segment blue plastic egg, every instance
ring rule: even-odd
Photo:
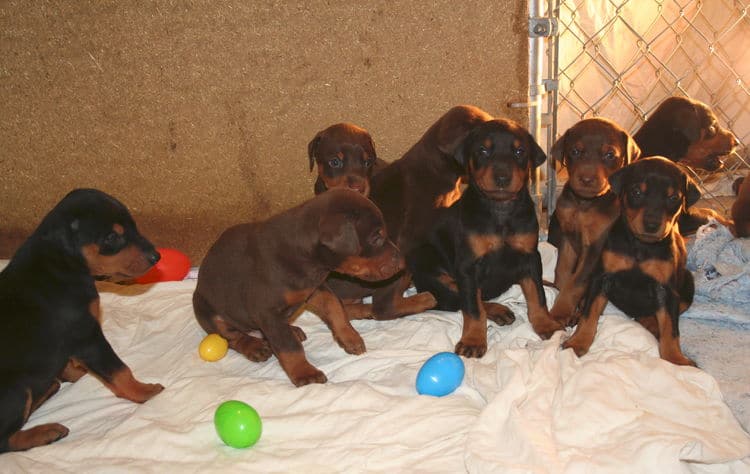
[[[461,385],[465,371],[464,363],[460,357],[454,353],[450,352],[440,352],[429,358],[420,369],[417,375],[416,382],[416,388],[418,393],[440,397],[452,393]]]

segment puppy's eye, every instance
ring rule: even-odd
[[[99,248],[99,253],[103,255],[111,255],[117,253],[124,245],[124,238],[122,235],[115,232],[109,232],[101,241]]]
[[[483,157],[488,157],[490,153],[488,149],[483,146],[481,146],[477,151],[477,155]]]
[[[616,156],[613,151],[609,151],[605,153],[604,158],[607,161],[611,161],[615,160]]]
[[[631,190],[630,193],[633,198],[641,198],[643,195],[643,191],[638,186],[634,186]]]
[[[524,156],[525,152],[525,150],[523,147],[519,147],[515,149],[514,150],[514,154],[517,158],[518,157]]]
[[[680,200],[680,196],[676,194],[674,194],[667,197],[670,204],[675,204],[679,202]]]
[[[110,246],[114,246],[118,241],[120,237],[120,235],[115,232],[111,232],[103,239],[102,244],[105,245]]]
[[[364,166],[367,168],[372,167],[375,161],[374,159],[368,159],[364,161]]]
[[[329,166],[333,168],[339,168],[343,167],[344,161],[337,157],[333,158],[328,161]]]
[[[717,127],[714,125],[710,125],[707,130],[707,134],[709,137],[714,136],[717,132]]]
[[[580,156],[582,152],[579,148],[573,148],[570,152],[570,156],[576,158]]]

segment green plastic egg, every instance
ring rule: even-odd
[[[214,423],[217,433],[223,442],[227,445],[236,448],[246,448],[255,444],[260,438],[262,431],[262,422],[260,416],[254,408],[243,402],[235,400],[231,400],[222,403],[216,410],[214,417]]]

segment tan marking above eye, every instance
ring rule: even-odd
[[[476,234],[470,234],[468,237],[469,246],[476,257],[479,258],[485,255],[501,248],[503,244],[501,237],[493,234],[486,235]]]
[[[116,222],[113,226],[113,231],[120,235],[124,234],[125,230],[123,226],[117,223]]]

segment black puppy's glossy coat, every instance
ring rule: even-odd
[[[463,335],[455,349],[456,353],[468,357],[482,357],[487,350],[486,327],[488,318],[500,324],[508,324],[514,320],[514,314],[505,306],[484,301],[501,295],[517,282],[521,285],[527,303],[530,323],[541,337],[548,337],[562,325],[549,318],[542,286],[542,263],[537,247],[539,225],[527,185],[530,170],[544,162],[547,156],[524,128],[509,120],[495,119],[476,126],[459,147],[455,157],[467,171],[470,183],[461,198],[448,209],[443,210],[425,242],[407,255],[407,263],[418,291],[430,291],[438,301],[436,309],[455,311],[461,309],[464,318]]]
[[[660,357],[678,365],[696,365],[682,353],[679,343],[678,316],[691,305],[694,294],[693,276],[686,268],[686,248],[677,223],[680,214],[700,198],[700,192],[695,184],[680,167],[664,157],[651,157],[634,162],[610,176],[611,189],[620,197],[622,213],[609,232],[598,268],[587,291],[582,315],[574,334],[562,346],[572,348],[580,356],[587,352],[595,336],[598,320],[609,300],[629,316],[638,320],[658,338]]]
[[[125,206],[112,197],[96,190],[80,189],[70,193],[50,211],[27,241],[20,247],[6,268],[0,274],[0,452],[23,450],[53,442],[67,435],[68,429],[54,422],[21,430],[31,412],[59,389],[60,381],[75,381],[87,372],[97,377],[117,396],[140,403],[148,400],[164,388],[158,384],[143,384],[134,378],[131,371],[115,353],[103,334],[100,324],[99,298],[94,279],[130,280],[146,272],[160,258],[152,244],[141,235]]]

